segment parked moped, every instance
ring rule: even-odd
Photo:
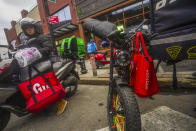
[[[13,113],[19,117],[26,116],[24,115],[30,114],[29,113],[26,108],[25,100],[20,91],[18,87],[18,85],[21,81],[22,78],[23,80],[28,78],[28,74],[19,72],[21,71],[20,67],[15,57],[13,57],[13,59],[2,60],[0,63],[0,130],[4,129],[8,123],[10,119],[10,114]],[[66,91],[66,96],[64,97],[70,97],[74,95],[75,94],[78,87],[78,82],[79,78],[78,74],[75,70],[75,66],[76,62],[72,60],[68,60],[56,62],[53,62],[53,63],[49,60],[44,60],[46,61],[42,61],[35,65],[39,70],[45,72],[43,71],[49,70],[53,67],[55,74],[65,89]],[[13,56],[18,52],[9,50],[9,53],[13,54]],[[36,72],[31,71],[33,75],[36,75]],[[9,48],[8,45],[7,48]],[[22,47],[17,47],[20,48]]]

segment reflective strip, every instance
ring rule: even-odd
[[[195,39],[196,41],[196,33],[191,33],[193,34],[184,35],[173,37],[166,38],[155,40],[151,40],[151,45],[156,45],[168,43],[180,42],[183,41],[194,40]]]

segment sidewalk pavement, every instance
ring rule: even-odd
[[[193,117],[188,116],[188,115],[174,110],[169,108],[170,107],[165,106],[161,106],[152,110],[152,111],[141,115],[142,131],[192,131],[196,129],[196,119]],[[109,131],[109,127],[104,128],[96,131]]]
[[[109,77],[110,73],[109,64],[106,65],[97,69],[97,76],[93,76],[92,66],[91,65],[90,60],[85,60],[86,67],[88,71],[89,72],[85,74],[81,74],[80,70],[80,66],[79,65],[75,66],[77,67],[77,70],[80,76],[80,79],[79,84],[83,84],[98,85],[108,85],[109,81]],[[194,75],[196,72],[193,72],[190,71],[186,72],[177,72],[178,83],[180,86],[181,87],[196,87],[196,76]],[[171,87],[173,79],[173,72],[158,72],[157,75],[160,87]],[[115,71],[114,69],[114,75],[117,75]]]

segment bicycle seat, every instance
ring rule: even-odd
[[[19,71],[19,66],[17,60],[13,60],[9,59],[8,60],[2,61],[0,64],[0,70],[1,68],[0,73],[0,81],[2,81],[7,80],[5,81],[9,80],[9,76],[11,76],[11,74],[17,71]]]

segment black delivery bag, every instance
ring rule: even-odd
[[[175,62],[180,61],[186,59],[196,59],[196,0],[151,0],[151,4],[152,10],[151,9],[152,17],[152,28],[153,32],[156,36],[152,38],[151,43],[151,53],[154,59],[160,59],[164,61],[170,61]]]

